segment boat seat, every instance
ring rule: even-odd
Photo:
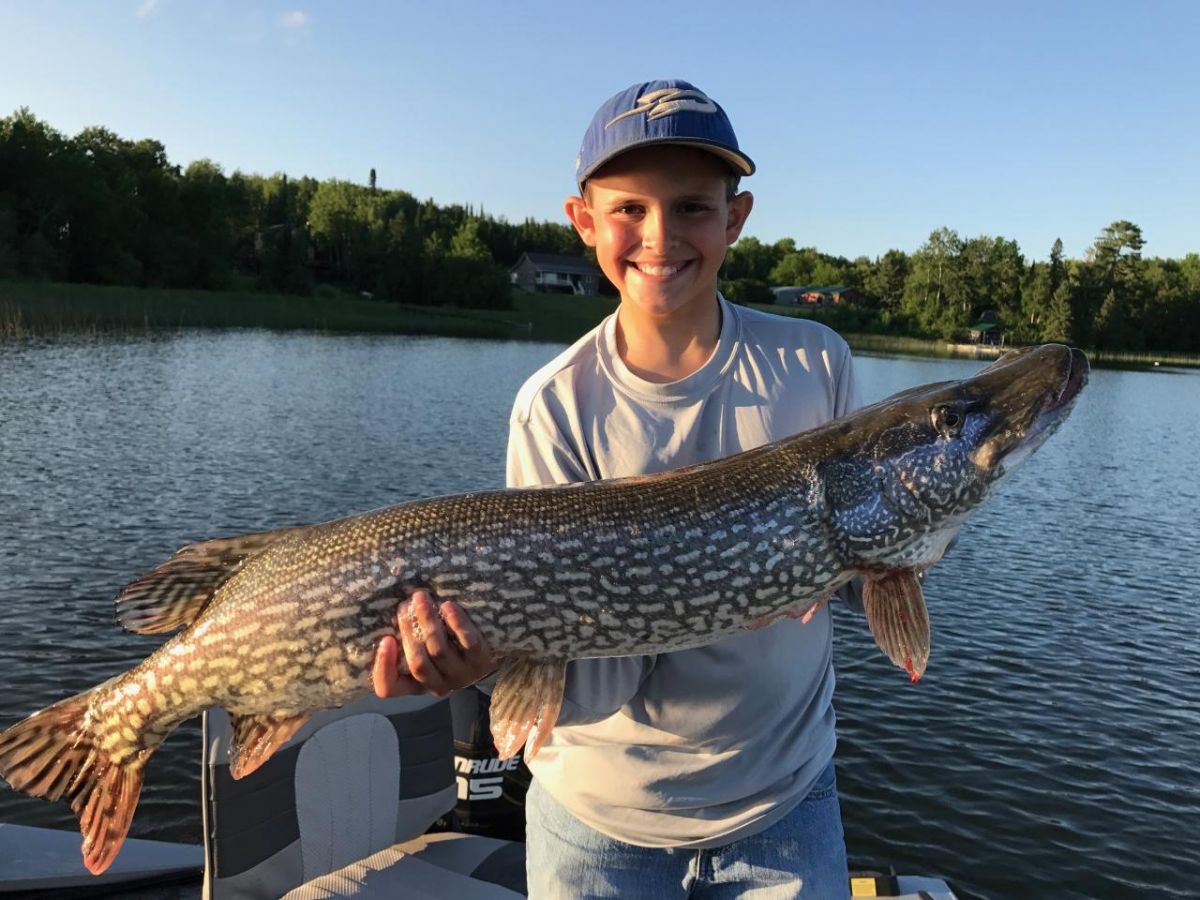
[[[286,894],[282,900],[326,900],[351,897],[428,898],[432,900],[498,900],[503,897],[518,900],[525,897],[524,846],[520,843],[453,833],[440,833],[393,846],[307,883]],[[506,887],[505,883],[513,884],[518,890]]]
[[[205,713],[202,784],[205,861],[204,896],[210,900],[405,897],[453,898],[457,900],[522,897],[525,889],[523,844],[455,833],[425,835],[432,823],[455,806],[456,792],[450,712],[446,699],[411,697],[383,700],[367,697],[340,709],[317,713],[255,773],[235,782],[228,769],[229,720],[220,709]]]

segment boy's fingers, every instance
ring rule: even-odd
[[[398,671],[398,665],[400,650],[396,638],[390,635],[382,638],[376,650],[373,662],[371,675],[372,687],[376,695],[381,699],[423,693],[423,688],[411,677]]]
[[[455,601],[446,601],[440,608],[441,617],[467,658],[472,662],[484,659],[491,660],[491,654],[487,643],[466,612]]]
[[[416,609],[419,605],[414,595],[414,600],[399,610],[397,617],[401,642],[407,667],[413,678],[429,692],[439,696],[449,692],[452,688],[427,650],[428,633]]]
[[[486,641],[459,604],[448,601],[438,606],[425,590],[414,592],[411,599],[397,609],[397,627],[403,659],[411,676],[407,680],[430,693],[441,696],[476,682],[494,669],[496,664]],[[382,669],[379,677],[386,689],[391,687],[390,675]],[[377,659],[376,667],[383,667]]]
[[[437,667],[441,670],[444,662],[452,655],[453,650],[438,608],[428,593],[424,591],[416,591],[409,604],[410,626],[414,639],[423,644],[426,652]]]
[[[390,696],[396,680],[396,664],[398,653],[398,647],[395,638],[390,636],[384,636],[377,645],[373,661],[371,677],[373,690],[377,697],[384,699]]]
[[[451,634],[460,647],[458,673],[455,677],[456,686],[463,687],[474,684],[496,670],[501,658],[494,653],[486,640],[465,611],[456,603],[449,601],[442,605],[441,614]]]

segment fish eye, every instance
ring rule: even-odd
[[[931,414],[931,421],[934,428],[945,438],[953,438],[959,435],[965,420],[963,412],[955,406],[949,405],[942,405],[934,408]]]

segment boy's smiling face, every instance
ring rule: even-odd
[[[623,312],[647,322],[679,321],[709,309],[715,298],[718,273],[728,246],[737,240],[754,200],[747,191],[728,198],[730,169],[712,153],[691,147],[657,145],[629,151],[615,158],[587,181],[585,196],[568,198],[565,210],[585,243],[596,248],[598,264],[621,294]]]

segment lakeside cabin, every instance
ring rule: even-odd
[[[535,292],[595,295],[599,293],[601,273],[598,268],[583,257],[541,253],[525,252],[510,270],[510,280],[513,285],[527,292]]]
[[[995,322],[982,321],[972,324],[969,328],[970,340],[975,344],[999,347],[1003,345],[1003,335],[1001,327]]]
[[[822,286],[816,285],[802,285],[798,286],[771,287],[775,305],[786,306],[815,306],[824,307],[838,305],[845,303],[857,303],[863,301],[863,293],[856,288],[839,285]]]
[[[1002,347],[1004,343],[1003,330],[998,321],[998,314],[996,310],[989,309],[981,312],[977,321],[968,327],[970,342],[976,345],[996,347]]]

